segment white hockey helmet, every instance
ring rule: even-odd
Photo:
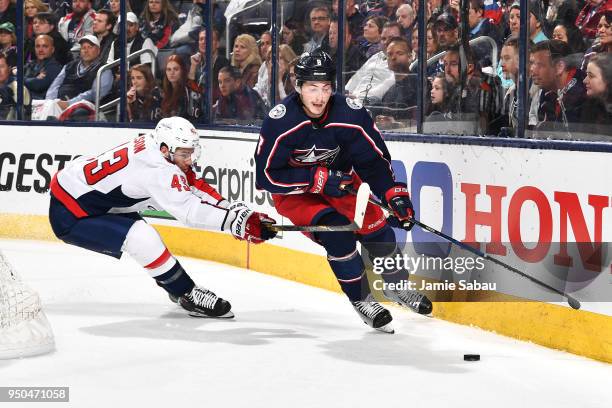
[[[159,121],[153,133],[154,138],[159,146],[166,145],[169,150],[170,156],[170,160],[174,162],[174,154],[177,148],[193,148],[192,160],[194,163],[200,158],[201,148],[199,142],[199,136],[193,125],[187,120],[181,117],[176,117],[163,118]]]

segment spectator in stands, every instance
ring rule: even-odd
[[[100,43],[100,59],[103,61],[107,61],[112,45],[116,38],[115,34],[113,34],[112,30],[115,24],[115,16],[109,9],[102,9],[96,13],[93,26],[93,34],[96,35]]]
[[[608,52],[612,52],[612,10],[602,12],[597,29],[597,36],[591,47],[585,52],[581,67],[582,71],[586,71],[588,63],[592,57],[599,53]]]
[[[438,41],[439,46],[441,51],[456,43],[458,39],[458,24],[456,19],[453,14],[447,13],[441,13],[436,19],[433,27]]]
[[[416,75],[410,73],[410,64],[412,60],[412,51],[410,43],[405,37],[394,37],[390,41],[387,47],[387,59],[389,68],[394,74],[395,82],[382,98],[382,108],[376,118],[376,123],[383,128],[394,128],[401,127],[405,121],[415,118],[417,101],[417,97],[418,89]]]
[[[497,27],[495,27],[489,19],[484,17],[485,9],[484,0],[469,0],[468,19],[468,26],[470,30],[469,35],[469,39],[473,39],[482,36],[488,36],[495,40],[499,46],[501,39]]]
[[[16,104],[16,95],[17,85],[15,79],[11,74],[11,68],[8,63],[6,56],[0,53],[0,120],[8,120],[12,119]]]
[[[0,0],[0,25],[7,22],[16,23],[16,13],[15,4],[10,1],[12,0]]]
[[[559,22],[554,28],[552,35],[552,39],[563,41],[569,45],[572,52],[573,53],[585,52],[585,45],[582,36],[581,32],[571,23]]]
[[[311,52],[321,47],[328,34],[331,18],[329,9],[323,6],[319,6],[312,9],[309,14],[311,37],[309,41],[304,44],[303,52]]]
[[[416,29],[417,21],[415,17],[415,12],[413,8],[410,4],[404,3],[399,6],[396,12],[396,20],[403,28],[407,38],[412,38],[412,32]]]
[[[520,2],[515,0],[512,4],[508,13],[508,23],[510,32],[508,38],[513,36],[518,37],[520,29]]]
[[[582,110],[582,115],[581,120],[586,126],[586,130],[596,134],[600,134],[611,136],[612,124],[612,53],[601,53],[592,57],[588,64],[584,81],[587,96],[587,100]]]
[[[71,46],[78,44],[80,40],[83,36],[93,34],[93,25],[95,17],[95,10],[93,10],[91,0],[72,0],[72,12],[61,18],[58,25],[58,30],[62,36],[68,43]]]
[[[0,53],[4,54],[9,65],[9,66],[14,67],[17,65],[17,51],[16,42],[15,27],[12,23],[7,22],[0,24]]]
[[[117,22],[120,16],[120,0],[109,0],[108,3],[108,7],[111,12],[112,12],[116,19]],[[132,12],[132,10],[129,2],[126,2],[126,11],[128,12]]]
[[[384,45],[381,40],[382,31],[385,23],[388,21],[386,18],[378,16],[371,16],[366,19],[363,29],[363,38],[359,45],[360,47],[360,51],[366,59],[382,50]]]
[[[239,69],[242,74],[247,66],[254,63],[259,67],[262,63],[261,59],[255,38],[248,34],[242,34],[237,36],[234,42],[233,51],[231,61],[231,65]]]
[[[276,103],[278,103],[294,90],[289,78],[289,64],[298,57],[289,46],[285,44],[280,44],[278,51],[278,69],[277,76],[276,99]],[[269,55],[262,67],[266,70],[262,74],[262,69],[260,69],[259,75],[257,83],[253,88],[261,97],[268,108],[272,107],[271,89],[272,77],[271,50],[268,50]]]
[[[570,131],[570,126],[579,122],[581,117],[581,109],[586,97],[586,91],[583,83],[584,75],[578,67],[579,63],[568,57],[571,53],[569,45],[561,41],[555,40],[541,42],[533,45],[530,55],[530,72],[533,82],[541,88],[536,97],[538,122],[537,129],[544,130],[561,130]]]
[[[404,3],[403,0],[384,0],[384,4],[380,11],[377,15],[384,17],[389,21],[396,21],[397,15],[397,11],[400,5]]]
[[[128,56],[143,49],[150,49],[157,56],[158,51],[150,38],[144,38],[140,33],[139,21],[135,13],[129,11],[126,16],[127,23],[126,28],[126,51],[125,55]],[[108,54],[107,63],[109,63],[120,58],[120,51],[119,38],[115,37]],[[151,64],[153,58],[147,53],[141,55],[139,61],[137,60],[128,61],[128,65],[139,63],[142,64]]]
[[[543,31],[543,27],[544,17],[539,0],[530,0],[529,5],[529,37],[532,42],[537,44],[538,43],[549,39]]]
[[[506,122],[510,128],[505,132],[513,132],[517,128],[518,124],[516,86],[516,82],[518,77],[519,61],[519,44],[518,37],[511,37],[504,42],[500,56],[500,63],[504,79],[511,81],[511,86],[506,89],[504,96],[502,108],[502,114],[507,117]]]
[[[54,58],[54,53],[53,38],[45,34],[41,34],[35,38],[35,51],[36,59],[31,61],[25,65],[24,72],[24,84],[30,92],[32,99],[44,99],[48,89],[51,85],[62,69],[62,65]]]
[[[200,100],[199,107],[199,113],[195,115],[198,119],[207,106],[212,106],[217,100],[219,96],[218,73],[222,67],[230,65],[225,56],[218,53],[220,32],[212,28],[212,41],[211,56],[213,65],[211,82],[212,90],[212,103],[206,104],[205,92],[206,78],[207,73],[206,66],[206,31],[202,27],[198,33],[198,52],[191,56],[191,62],[188,74],[188,86],[192,94],[192,97]]]
[[[372,102],[380,102],[386,91],[393,85],[395,81],[393,73],[389,69],[386,59],[386,48],[382,48],[384,49],[370,57],[348,82],[345,88],[348,94],[359,99],[366,105]],[[386,45],[393,38],[402,36],[401,26],[396,22],[385,24],[381,37],[382,42]]]
[[[157,86],[149,65],[143,64],[133,65],[129,72],[130,88],[126,94],[127,100],[127,106],[128,118],[130,122],[142,122],[155,123],[162,118],[161,111],[161,102],[162,98],[160,89]]]
[[[430,23],[427,27],[427,33],[426,35],[427,47],[426,51],[427,55],[427,59],[438,53],[440,49],[440,46],[437,39],[436,33],[432,25]]]
[[[437,73],[434,77],[431,84],[430,98],[427,109],[427,121],[435,121],[452,119],[457,107],[456,97],[457,95],[453,82],[448,81],[444,73]]]
[[[231,119],[251,122],[255,119],[263,119],[266,113],[264,104],[259,94],[252,89],[242,83],[242,75],[240,70],[230,66],[221,68],[219,76],[220,97],[217,102],[215,109],[215,119]]]
[[[251,63],[245,68],[242,74],[242,83],[246,86],[250,88],[254,88],[257,83],[259,71],[264,64],[260,65],[256,63]]]
[[[161,113],[162,117],[180,116],[190,120],[194,120],[197,106],[192,98],[187,85],[187,70],[186,65],[182,58],[178,55],[172,55],[168,58],[162,83],[162,91]]]
[[[503,100],[503,91],[499,77],[482,72],[477,65],[473,51],[468,47],[465,51],[467,65],[466,70],[466,82],[462,84],[460,68],[461,63],[459,43],[448,48],[447,52],[443,58],[445,75],[448,81],[453,83],[456,89],[461,92],[461,113],[475,114],[478,122],[478,134],[497,135],[503,124],[502,120],[501,111]]]
[[[55,51],[54,56],[55,58],[61,65],[65,65],[72,59],[72,55],[70,51],[70,46],[68,43],[57,30],[57,18],[53,13],[47,12],[43,12],[36,15],[33,20],[33,29],[35,37],[42,34],[46,34],[52,37]],[[28,60],[37,58],[35,56],[34,40],[26,41],[25,50],[26,59]]]
[[[158,49],[163,49],[169,46],[171,35],[178,26],[178,17],[176,12],[168,0],[148,0],[147,5],[144,10],[142,16],[140,30],[144,38],[150,38]]]
[[[586,3],[580,12],[576,19],[575,24],[582,33],[587,41],[594,41],[598,31],[597,27],[603,13],[606,11],[612,10],[612,0],[587,0]]]
[[[345,22],[347,22],[350,31],[351,37],[356,39],[362,35],[362,29],[365,17],[359,10],[356,4],[355,0],[345,0]],[[332,0],[332,10],[337,19],[338,13],[338,0]],[[301,53],[295,53],[299,55]]]
[[[544,32],[552,34],[553,30],[560,22],[575,27],[575,23],[578,13],[577,5],[575,0],[549,0],[543,3],[544,7],[542,12],[545,16],[544,27],[545,25]],[[585,0],[578,0],[583,4]]]
[[[81,101],[95,102],[96,78],[97,73],[103,62],[99,59],[100,51],[100,47],[99,40],[93,35],[86,35],[79,40],[80,48],[80,58],[70,62],[66,65],[52,83],[47,92],[45,99],[50,100],[54,100],[58,99],[57,104],[61,110],[65,111],[69,106]],[[100,87],[100,99],[107,95],[111,89],[113,79],[110,71],[106,71],[102,73]],[[75,112],[75,116],[79,117],[85,112]]]
[[[40,12],[48,12],[48,6],[40,0],[25,0],[24,5],[25,29],[25,34],[24,32],[25,39],[33,39],[34,35],[33,26],[33,20],[36,15]]]
[[[596,48],[596,52],[612,52],[612,10],[608,10],[601,15],[598,27],[597,37],[598,39],[598,44]]]
[[[258,44],[259,54],[262,61],[265,61],[271,48],[272,44],[272,37],[269,31],[266,31],[261,34]]]
[[[351,32],[345,22],[344,39],[344,65],[343,69],[344,83],[349,80],[352,76],[363,64],[366,60],[352,40]],[[330,25],[328,40],[322,48],[326,52],[335,60],[338,47],[338,21],[334,18]]]
[[[289,20],[284,23],[282,28],[281,35],[281,44],[286,44],[290,46],[297,55],[301,55],[303,51],[306,40],[299,29],[299,25],[293,20]]]

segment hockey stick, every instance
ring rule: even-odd
[[[311,232],[325,232],[348,231],[356,231],[362,228],[364,218],[366,209],[370,195],[370,186],[366,183],[362,183],[357,191],[351,188],[350,193],[356,195],[355,213],[351,224],[338,226],[332,225],[280,225],[274,224],[265,226],[273,231],[288,231]]]
[[[444,239],[449,242],[458,246],[465,250],[505,268],[527,279],[536,284],[564,297],[573,309],[580,309],[581,305],[579,301],[570,295],[549,285],[530,275],[523,272],[512,266],[507,264],[502,261],[471,246],[455,239],[411,217],[408,221]],[[372,197],[370,197],[368,201],[384,210],[390,214],[394,213],[390,208],[378,200]],[[348,186],[347,191],[353,194],[356,194],[355,190]]]

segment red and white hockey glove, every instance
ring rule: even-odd
[[[323,194],[334,197],[341,197],[349,193],[343,189],[350,185],[354,182],[352,174],[350,174],[335,170],[331,170],[321,166],[312,168],[311,173],[311,181],[307,191],[314,194]]]
[[[402,184],[398,184],[385,192],[385,199],[389,206],[393,212],[392,216],[398,219],[400,226],[408,231],[414,226],[409,220],[414,217],[414,210],[406,185]]]
[[[247,206],[242,203],[232,203],[228,209],[230,212],[227,219],[230,221],[229,230],[235,238],[242,240],[246,240],[255,244],[261,243],[276,236],[277,232],[273,231],[266,227],[266,224],[274,224],[277,222],[266,214],[252,211]]]

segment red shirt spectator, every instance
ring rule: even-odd
[[[575,24],[581,31],[586,38],[593,39],[596,37],[598,24],[603,13],[607,10],[612,10],[612,0],[588,0],[588,1],[577,17]]]

